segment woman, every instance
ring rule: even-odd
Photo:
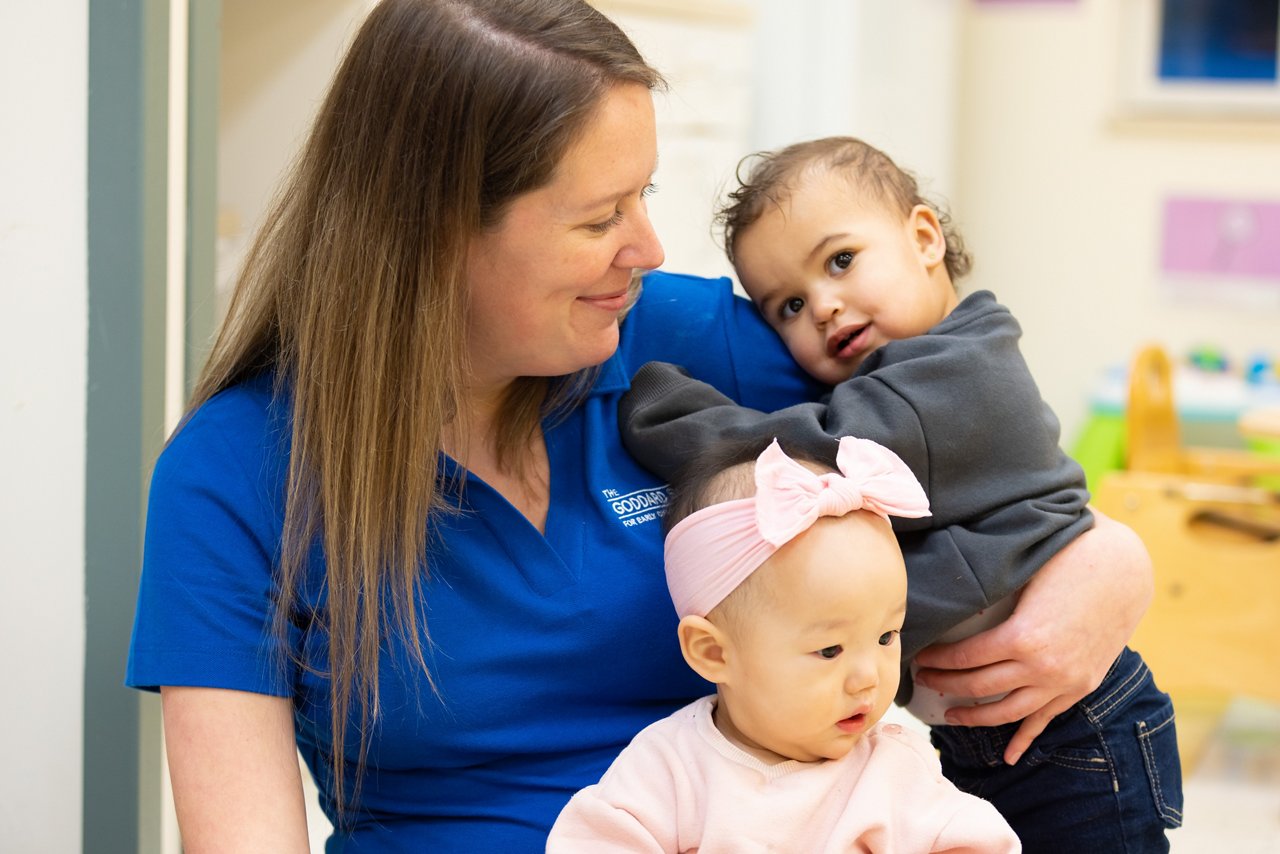
[[[161,692],[173,788],[186,849],[306,851],[306,826],[295,744],[317,780],[323,807],[338,828],[328,850],[540,851],[557,812],[577,788],[594,781],[635,732],[706,691],[680,660],[661,568],[661,484],[625,455],[617,433],[616,404],[632,370],[652,358],[676,362],[747,405],[773,409],[813,395],[774,336],[720,283],[653,273],[636,304],[633,272],[659,266],[663,253],[644,209],[657,159],[651,93],[662,81],[615,26],[580,0],[386,0],[369,15],[335,77],[302,156],[252,250],[229,314],[183,421],[155,467],[129,683]],[[942,678],[1025,686],[1006,720],[1094,686],[1140,616],[1151,583],[1143,552],[1122,528],[1102,526],[1038,575],[1013,630],[937,656]],[[1071,586],[1095,611],[1070,620],[1051,599],[1054,584]],[[1104,556],[1111,562],[1102,593],[1080,594],[1101,582],[1093,567]],[[1076,631],[1088,643],[1068,655]]]

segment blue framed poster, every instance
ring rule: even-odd
[[[1120,42],[1125,107],[1131,112],[1161,114],[1280,117],[1280,0],[1128,0],[1121,5],[1123,18]]]
[[[1277,56],[1280,13],[1280,0],[1161,0],[1158,67],[1159,78],[1168,81],[1199,80],[1203,81],[1276,83],[1277,77]]]

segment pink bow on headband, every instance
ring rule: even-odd
[[[775,440],[757,459],[755,472],[756,496],[708,506],[682,520],[667,535],[664,551],[668,587],[679,615],[705,615],[781,547],[810,527],[821,516],[841,516],[858,509],[867,509],[887,519],[890,515],[911,518],[929,515],[927,496],[905,463],[889,449],[869,440],[846,437],[840,440],[836,461],[841,473],[817,474],[786,455]]]
[[[913,518],[929,515],[927,499],[920,485],[906,464],[892,451],[870,440],[846,437],[840,440],[837,456],[838,473],[818,474],[787,456],[775,439],[758,458],[755,474],[756,485],[756,520],[762,537],[777,548],[809,528],[820,516],[839,516],[858,509],[867,509],[887,519],[892,515]]]

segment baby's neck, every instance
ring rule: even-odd
[[[733,745],[766,765],[777,765],[794,760],[789,757],[771,751],[752,742],[743,735],[733,723],[722,696],[717,696],[713,716],[713,722],[719,732]]]

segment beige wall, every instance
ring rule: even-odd
[[[220,74],[219,155],[218,186],[220,204],[244,220],[246,230],[256,225],[256,215],[264,210],[281,174],[304,137],[343,51],[372,2],[368,0],[277,0],[266,4],[250,0],[222,0],[222,52]]]
[[[1064,421],[1064,437],[1069,443],[1086,413],[1086,398],[1105,365],[1126,362],[1140,342],[1157,339],[1176,352],[1204,342],[1218,346],[1239,360],[1260,349],[1280,356],[1280,310],[1179,303],[1164,292],[1157,273],[1162,200],[1169,194],[1280,199],[1280,122],[1232,123],[1211,120],[1151,121],[1118,119],[1118,59],[1129,40],[1120,36],[1120,2],[1081,0],[1071,4],[969,5],[963,25],[956,135],[958,188],[954,208],[978,262],[968,287],[989,287],[1018,314],[1025,328],[1024,351],[1047,399]]]
[[[266,211],[271,198],[306,135],[343,52],[374,0],[274,0],[268,4],[252,0],[222,0],[218,175],[219,235],[217,280],[224,300],[247,244]]]
[[[87,346],[86,175],[88,6],[81,0],[0,4],[0,239],[0,648],[3,652],[0,724],[4,744],[0,788],[0,847],[7,851],[77,851],[81,846],[85,614],[84,536]]]

